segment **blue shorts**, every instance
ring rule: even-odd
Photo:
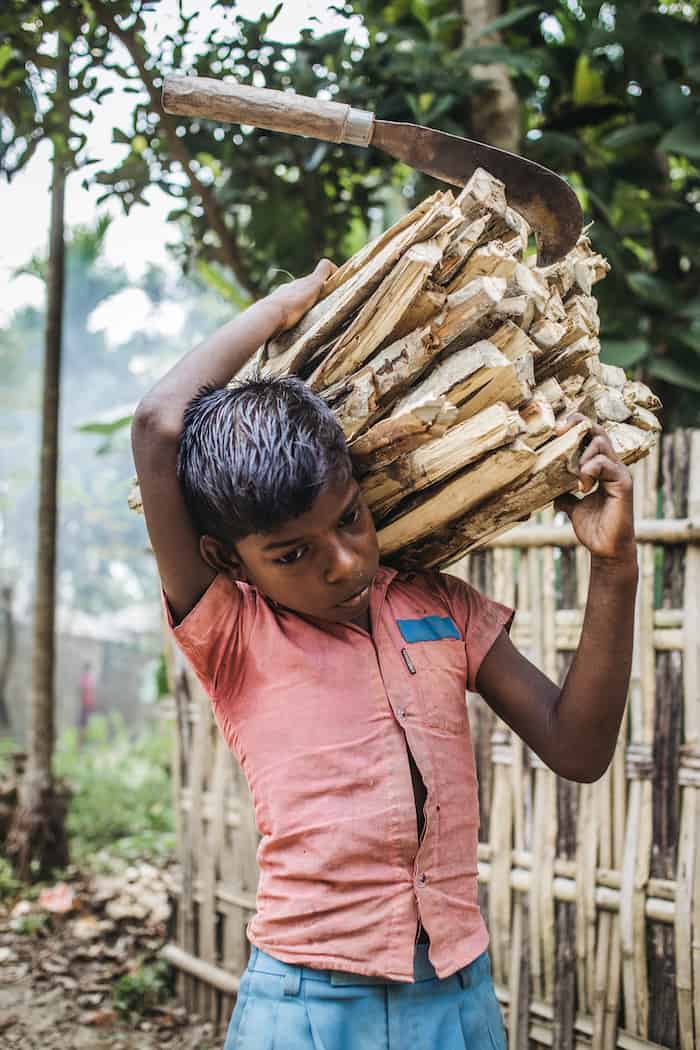
[[[454,975],[439,980],[427,957],[427,944],[417,944],[414,965],[415,983],[391,981],[338,971],[320,970],[283,963],[253,946],[228,1031],[224,1050],[506,1050],[507,1046],[500,1009],[493,987],[489,958],[486,952]]]

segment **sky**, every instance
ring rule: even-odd
[[[43,143],[27,167],[9,183],[0,181],[0,228],[3,232],[0,247],[0,325],[6,323],[14,309],[26,303],[41,304],[43,297],[43,284],[36,278],[28,276],[13,277],[13,271],[36,253],[45,253],[48,243],[50,168],[51,149],[48,143]],[[135,206],[126,218],[117,203],[96,207],[101,188],[82,189],[82,176],[78,171],[67,180],[66,226],[94,222],[98,214],[106,211],[114,217],[106,239],[106,261],[125,265],[132,280],[137,281],[149,263],[160,264],[174,271],[174,263],[169,259],[166,244],[174,240],[174,226],[166,224],[165,217],[172,206],[172,200],[155,187],[146,194],[150,206]],[[129,127],[130,100],[116,91],[102,100],[98,116],[89,127],[88,153],[111,165],[123,154],[124,148],[111,143],[112,127]],[[313,17],[320,33],[348,24],[341,17],[328,11],[327,5],[319,0],[288,0],[270,29],[278,40],[293,42],[301,29]],[[144,322],[145,297],[133,290],[104,305],[92,325],[109,328],[113,343],[125,339]],[[160,0],[156,13],[150,16],[149,29],[150,34],[164,33],[177,16],[178,0]],[[239,0],[236,10],[246,17],[255,18],[274,9],[274,0]],[[203,35],[224,16],[208,10],[205,4],[197,4],[200,11],[199,28]],[[172,306],[160,312],[159,324],[164,333],[175,328],[180,314]]]

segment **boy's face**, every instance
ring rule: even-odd
[[[368,627],[369,589],[379,563],[378,541],[372,518],[354,478],[339,482],[327,483],[309,510],[272,533],[252,534],[237,542],[236,548],[241,564],[240,576],[255,586],[270,599],[292,610],[315,618],[336,622],[350,622]]]

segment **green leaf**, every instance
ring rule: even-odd
[[[250,300],[240,292],[238,288],[210,264],[202,259],[198,259],[196,265],[197,271],[204,281],[208,285],[230,302],[242,310],[247,308],[250,304]]]
[[[690,319],[691,321],[700,320],[700,300],[696,300],[690,302],[680,310],[679,315],[682,317]]]
[[[688,348],[700,354],[700,327],[697,325],[693,325],[682,330],[674,329],[672,333],[674,338]]]
[[[574,103],[578,106],[585,105],[599,100],[605,97],[604,82],[602,74],[592,65],[588,56],[584,53],[580,55],[577,61],[574,74],[572,94]]]
[[[677,386],[695,391],[700,392],[700,369],[694,372],[673,360],[669,358],[663,358],[652,361],[649,367],[649,371],[651,375]]]
[[[677,125],[668,132],[658,144],[658,148],[668,153],[680,153],[692,158],[700,160],[700,121],[688,120]]]
[[[103,435],[110,435],[130,424],[135,410],[132,405],[120,405],[101,413],[93,419],[77,425],[75,429],[81,432]]]
[[[0,73],[2,71],[14,53],[13,47],[9,43],[0,44]]]
[[[616,340],[603,338],[602,343],[601,356],[605,362],[625,368],[630,367],[638,363],[646,357],[650,349],[649,343],[643,339]]]
[[[539,11],[539,6],[530,4],[518,8],[491,21],[476,34],[470,38],[470,43],[490,34],[498,32]]]
[[[604,148],[616,150],[626,148],[655,137],[662,131],[661,125],[655,122],[646,122],[622,127],[605,136],[600,143]]]
[[[627,275],[627,283],[636,295],[640,298],[655,306],[668,310],[675,311],[679,306],[677,295],[669,283],[657,276],[642,272],[632,272]]]

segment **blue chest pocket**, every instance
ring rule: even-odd
[[[396,621],[404,641],[411,643],[437,641],[450,638],[460,640],[460,635],[452,618],[448,616],[442,617],[433,615],[415,619],[400,619]]]
[[[432,615],[414,619],[397,619],[396,623],[403,640],[409,647],[407,654],[416,675],[415,680],[420,698],[420,713],[418,717],[426,724],[444,731],[464,733],[467,727],[466,690],[467,671],[465,646],[457,627],[450,616]]]

